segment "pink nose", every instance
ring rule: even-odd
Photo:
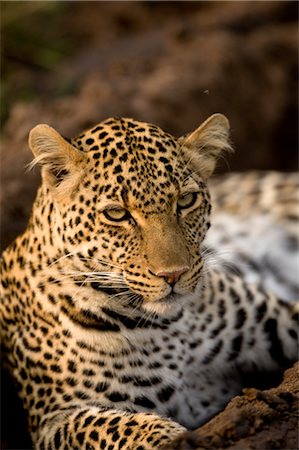
[[[180,278],[182,274],[183,274],[189,270],[189,267],[184,267],[179,269],[171,271],[161,271],[156,273],[156,276],[163,277],[165,278],[168,284],[173,284],[177,282]]]

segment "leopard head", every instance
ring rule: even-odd
[[[33,211],[32,228],[47,247],[48,259],[61,274],[73,273],[73,279],[82,281],[82,293],[93,289],[92,302],[105,301],[117,302],[141,300],[145,308],[152,309],[171,304],[186,294],[194,292],[201,274],[203,263],[201,244],[209,227],[210,199],[206,181],[213,172],[218,157],[223,150],[230,150],[228,121],[222,114],[214,114],[190,134],[177,139],[156,126],[126,118],[109,119],[84,132],[74,139],[68,141],[48,125],[38,125],[30,132],[29,143],[35,157],[33,164],[41,164],[42,182]]]

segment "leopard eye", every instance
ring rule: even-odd
[[[115,222],[119,222],[130,219],[131,217],[130,213],[125,209],[123,208],[111,208],[113,209],[108,209],[103,211],[104,216],[109,220]]]
[[[179,209],[185,209],[189,208],[194,205],[198,197],[198,194],[195,192],[191,192],[193,193],[188,193],[184,195],[181,196],[178,200],[177,204]]]

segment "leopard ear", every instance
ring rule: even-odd
[[[214,171],[218,157],[224,151],[233,151],[229,141],[229,120],[223,115],[218,113],[211,116],[194,131],[186,137],[180,139],[186,159],[195,170],[199,172],[204,179],[207,179]]]
[[[84,159],[84,153],[77,149],[54,129],[48,125],[44,124],[40,124],[33,128],[29,135],[29,145],[35,157],[30,166],[30,169],[39,163],[42,168],[42,175],[49,185],[58,186],[67,179],[70,174],[74,180],[74,173],[79,173],[82,168],[81,164]]]

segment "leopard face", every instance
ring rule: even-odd
[[[193,292],[199,280],[203,264],[200,245],[209,226],[210,201],[206,180],[214,168],[216,158],[221,149],[230,147],[227,140],[228,126],[225,117],[216,113],[187,138],[176,139],[156,126],[128,119],[108,119],[70,141],[66,140],[50,127],[41,124],[31,131],[30,144],[36,159],[42,165],[42,184],[36,201],[31,225],[37,228],[40,239],[47,247],[47,277],[52,272],[60,281],[67,278],[77,283],[91,310],[108,301],[123,307],[142,305],[150,310],[165,310],[172,307],[184,295]],[[72,300],[67,307],[76,308]]]

